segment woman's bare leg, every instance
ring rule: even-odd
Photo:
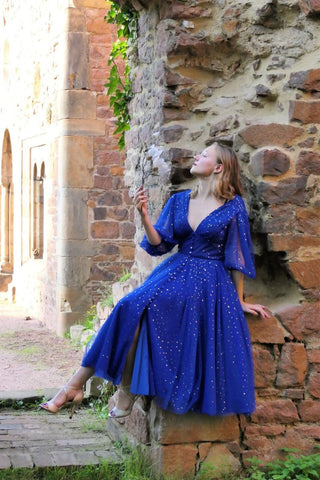
[[[126,386],[131,384],[134,362],[137,346],[139,335],[140,330],[140,326],[138,326],[137,330],[136,330],[132,344],[127,355],[124,369],[121,381],[121,386]],[[120,389],[118,392],[117,408],[122,410],[126,410],[130,407],[131,399]]]

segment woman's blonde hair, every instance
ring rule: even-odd
[[[217,163],[223,165],[223,170],[215,178],[215,180],[212,184],[212,194],[220,198],[228,200],[233,199],[236,194],[242,196],[242,190],[240,176],[240,169],[237,156],[233,149],[217,142],[215,142],[209,147],[215,146],[215,151],[217,155]],[[191,194],[192,199],[198,194],[198,185],[193,188]]]

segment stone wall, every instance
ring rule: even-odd
[[[133,235],[135,230],[131,202],[123,182],[124,154],[118,153],[117,140],[113,135],[114,119],[109,107],[104,85],[108,76],[108,53],[116,36],[115,28],[104,21],[108,6],[104,0],[60,0],[54,3],[47,1],[27,2],[17,11],[12,1],[1,2],[2,16],[0,50],[4,63],[1,77],[0,138],[11,138],[14,196],[14,234],[12,279],[8,292],[2,292],[7,296],[15,292],[17,302],[25,306],[26,314],[36,317],[61,334],[73,323],[81,321],[87,309],[100,298],[103,285],[118,280],[124,269],[131,267],[134,255]],[[44,246],[40,252],[37,244],[40,240]],[[4,166],[6,151],[0,160]]]
[[[246,202],[251,220],[256,257],[257,279],[246,283],[247,299],[268,304],[274,315],[265,322],[248,316],[253,345],[256,384],[257,410],[250,418],[218,419],[184,416],[178,419],[153,408],[145,417],[137,411],[134,418],[125,421],[126,429],[141,441],[150,442],[160,453],[161,469],[172,471],[180,466],[182,470],[196,470],[207,460],[235,465],[246,464],[248,458],[256,455],[265,460],[281,456],[281,447],[295,447],[306,453],[312,452],[320,437],[320,392],[319,387],[320,343],[318,324],[320,316],[319,277],[320,258],[319,189],[320,161],[319,145],[320,139],[320,71],[315,60],[320,55],[320,3],[301,0],[230,1],[226,0],[149,2],[148,6],[135,0],[132,4],[140,10],[139,32],[133,65],[135,95],[131,105],[133,117],[131,130],[127,137],[127,181],[138,186],[142,181],[149,191],[151,216],[155,219],[167,197],[173,192],[188,188],[192,183],[189,172],[193,155],[216,139],[233,146],[240,158]],[[134,270],[138,279],[144,278],[155,262],[138,248]],[[230,429],[223,429],[224,422],[230,422]],[[184,432],[175,434],[175,424]],[[202,435],[205,424],[210,434]],[[140,227],[136,239],[142,238]]]

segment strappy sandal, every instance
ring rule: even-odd
[[[81,403],[84,395],[83,391],[69,385],[66,385],[56,394],[54,398],[47,402],[41,403],[40,406],[43,409],[49,412],[54,414],[61,410],[64,406],[71,405],[70,415],[69,417],[71,420],[76,409]],[[64,399],[63,403],[59,404],[59,407],[53,400],[62,393],[64,394]],[[75,392],[72,397],[71,391]]]
[[[108,417],[111,418],[122,418],[127,416],[131,414],[133,406],[138,396],[130,392],[130,385],[124,386],[120,385],[119,390],[122,393],[127,397],[130,401],[129,407],[125,410],[120,409],[116,406],[109,412]]]

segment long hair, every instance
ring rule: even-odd
[[[211,145],[216,147],[215,151],[217,155],[217,162],[223,165],[223,169],[222,172],[215,176],[215,180],[212,184],[212,188],[211,193],[218,198],[229,200],[233,199],[236,194],[242,196],[242,190],[240,176],[240,169],[237,156],[233,149],[217,142],[215,142]],[[191,193],[191,198],[193,198],[197,195],[199,186],[197,184]]]

